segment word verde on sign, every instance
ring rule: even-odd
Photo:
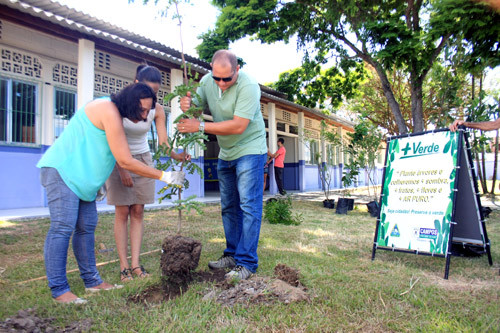
[[[388,145],[387,162],[381,200],[381,210],[376,241],[377,247],[386,247],[425,252],[435,255],[446,255],[448,247],[455,183],[455,176],[457,161],[458,134],[447,131],[423,135],[407,137],[391,140]]]

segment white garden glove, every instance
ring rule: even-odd
[[[183,185],[185,178],[185,172],[183,171],[174,171],[168,172],[162,171],[162,176],[161,174],[160,180],[168,184],[179,185]]]

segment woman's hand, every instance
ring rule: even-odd
[[[123,185],[127,187],[133,187],[133,181],[131,176],[129,172],[126,170],[122,168],[118,168],[119,174]]]
[[[191,155],[190,155],[185,152],[178,153],[174,152],[171,153],[171,158],[175,159],[175,160],[183,162],[184,161],[190,161],[191,159]]]

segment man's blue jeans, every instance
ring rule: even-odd
[[[41,182],[46,190],[51,222],[44,246],[44,257],[48,282],[54,299],[70,290],[66,274],[67,257],[70,238],[73,234],[73,249],[85,287],[95,287],[103,282],[97,270],[95,258],[94,240],[94,232],[97,225],[98,219],[95,201],[91,202],[82,201],[67,187],[55,168],[41,168]]]
[[[223,254],[234,257],[236,264],[247,268],[254,273],[258,266],[257,248],[259,239],[262,215],[263,185],[263,168],[266,161],[267,154],[260,155],[246,155],[232,161],[226,161],[219,159],[217,169],[220,188],[222,220],[226,239],[226,249]]]

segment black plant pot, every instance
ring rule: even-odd
[[[337,203],[336,212],[338,214],[347,214],[349,205],[348,200],[352,200],[354,199],[340,198],[339,198]]]
[[[336,200],[332,199],[325,200],[327,199],[323,200],[323,206],[326,208],[332,209],[335,208],[335,201]]]
[[[366,204],[368,209],[368,211],[372,217],[378,217],[379,215],[380,209],[379,205],[377,201],[372,201]]]
[[[354,206],[354,199],[346,199],[348,203],[348,209],[349,211],[353,210]]]

